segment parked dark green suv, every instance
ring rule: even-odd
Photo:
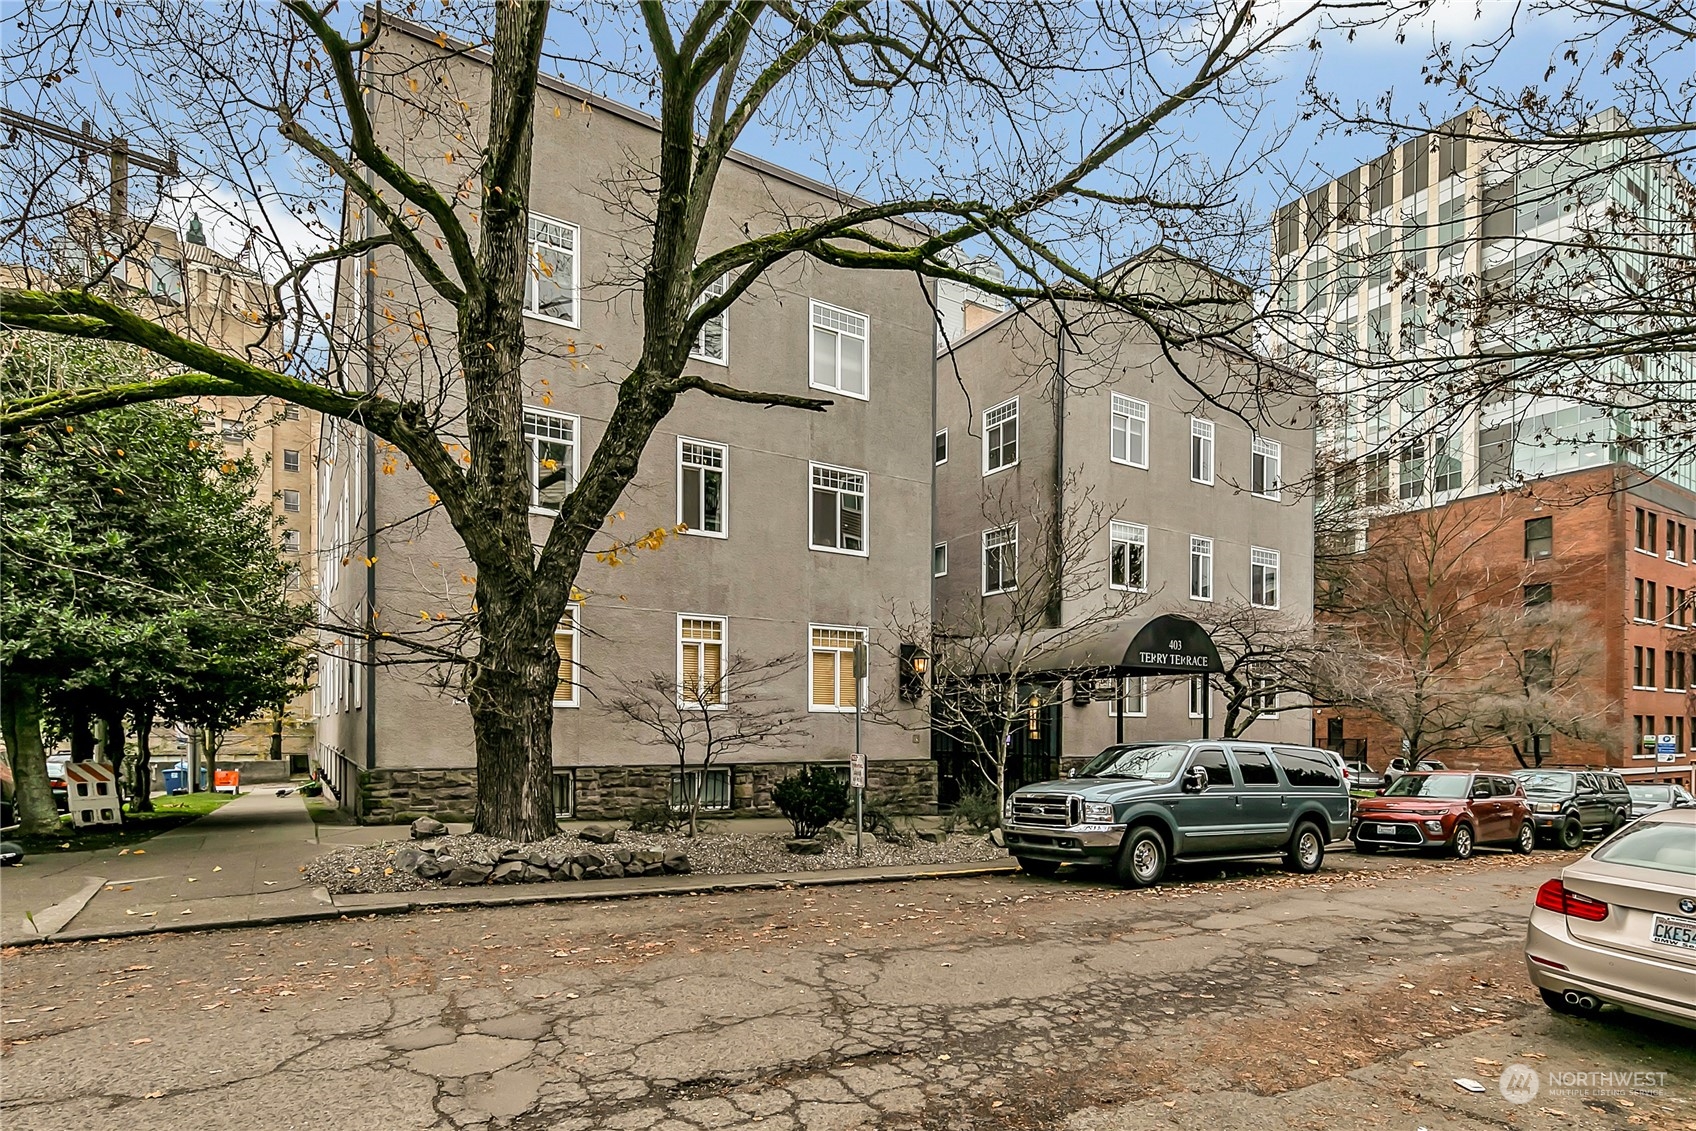
[[[1630,820],[1631,798],[1621,775],[1615,771],[1583,768],[1540,768],[1516,770],[1512,776],[1521,782],[1531,808],[1539,838],[1567,849],[1578,849],[1587,835],[1608,833],[1621,827]]]
[[[1291,869],[1310,873],[1320,869],[1327,843],[1344,838],[1350,821],[1350,793],[1335,758],[1323,750],[1286,744],[1185,740],[1111,746],[1067,779],[1034,784],[1017,790],[1007,799],[1003,823],[1005,846],[1027,872],[1049,876],[1064,862],[1110,866],[1121,885],[1141,887],[1158,883],[1170,862],[1282,854]]]

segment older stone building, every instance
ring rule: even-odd
[[[654,437],[608,528],[610,540],[665,529],[661,544],[629,554],[619,567],[587,557],[576,582],[582,597],[558,631],[561,671],[552,726],[558,813],[603,818],[683,796],[676,754],[603,707],[623,680],[658,673],[684,682],[745,656],[756,662],[792,655],[797,662],[763,689],[806,720],[789,746],[745,750],[706,771],[707,808],[728,813],[771,812],[770,785],[803,762],[845,765],[854,743],[853,643],[871,636],[867,700],[891,698],[897,675],[882,643],[881,607],[928,599],[931,407],[935,328],[927,295],[913,278],[842,270],[799,257],[780,264],[703,333],[689,365],[739,385],[833,398],[827,413],[757,408],[695,394],[682,399]],[[470,721],[454,671],[404,648],[407,622],[423,633],[436,613],[466,615],[473,587],[467,555],[419,477],[363,433],[333,424],[325,430],[320,459],[321,589],[326,621],[347,627],[324,635],[316,761],[344,805],[373,821],[407,811],[466,813],[473,807],[476,760]],[[532,483],[584,465],[600,440],[628,366],[641,351],[640,219],[608,203],[657,152],[658,130],[647,115],[546,78],[536,108],[527,335],[525,426],[532,440]],[[737,157],[724,167],[707,220],[704,252],[782,224],[785,216],[822,214],[844,205],[836,190],[756,159]],[[408,267],[392,248],[378,248],[344,279],[340,311],[383,381],[414,381],[387,348],[393,295],[416,295]],[[870,794],[898,808],[930,808],[935,797],[924,717],[913,711],[864,723]],[[422,168],[445,126],[373,94],[382,141]],[[474,106],[487,97],[488,69],[476,53],[433,59],[430,73]],[[437,52],[433,40],[388,20],[381,50],[393,58]],[[531,536],[542,539],[571,476],[537,488]],[[451,313],[424,304],[425,334],[451,332]],[[394,625],[392,641],[367,649],[363,629]],[[448,404],[462,394],[451,381],[440,394]]]

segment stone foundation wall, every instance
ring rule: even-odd
[[[358,816],[367,823],[406,822],[423,813],[451,821],[469,821],[475,809],[475,769],[379,769],[361,773]],[[575,818],[589,820],[618,820],[639,807],[667,804],[670,792],[671,768],[663,766],[573,767]],[[892,813],[907,815],[935,813],[938,781],[934,762],[927,760],[873,761],[868,764],[867,801]],[[774,786],[799,768],[800,763],[740,763],[724,766],[731,771],[731,810],[715,812],[715,816],[779,816],[770,794]]]

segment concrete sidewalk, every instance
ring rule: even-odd
[[[317,844],[316,827],[298,794],[279,798],[273,789],[242,795],[203,817],[128,848],[28,857],[23,865],[0,873],[0,946],[74,934],[83,937],[145,929],[288,919],[331,910],[326,892],[306,886],[299,869],[326,848]]]
[[[0,946],[107,938],[167,931],[258,925],[362,915],[402,913],[426,907],[524,904],[814,886],[997,874],[1017,870],[1011,857],[990,861],[740,875],[693,875],[437,889],[399,893],[330,895],[324,888],[306,885],[300,868],[315,856],[342,846],[404,838],[405,826],[318,826],[297,793],[284,797],[264,789],[241,796],[200,819],[128,848],[29,857],[23,866],[0,871]],[[733,829],[754,834],[788,829],[786,821],[744,820],[715,822],[717,832]]]

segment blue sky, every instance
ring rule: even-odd
[[[1472,42],[1499,32],[1514,6],[1503,0],[1434,0],[1419,18],[1404,25],[1402,42],[1389,28],[1370,28],[1349,41],[1339,33],[1320,34],[1321,49],[1293,48],[1271,60],[1264,118],[1249,125],[1214,110],[1191,121],[1176,145],[1189,162],[1237,160],[1246,141],[1253,152],[1258,131],[1284,125],[1292,131],[1286,143],[1253,163],[1240,183],[1239,203],[1253,216],[1263,217],[1290,196],[1290,186],[1309,187],[1382,152],[1390,142],[1384,136],[1327,134],[1323,116],[1301,121],[1305,85],[1311,69],[1320,88],[1333,92],[1346,104],[1371,104],[1391,94],[1397,117],[1414,122],[1441,122],[1465,103],[1422,84],[1421,72],[1436,38]],[[879,149],[869,154],[850,144],[831,145],[829,138],[854,135],[853,127],[813,131],[790,124],[788,129],[749,128],[740,147],[789,168],[856,189],[875,188],[875,180],[921,170],[938,158],[919,141],[904,152]],[[1543,16],[1521,28],[1493,80],[1510,85],[1539,81],[1567,29],[1564,21]],[[1112,111],[1098,101],[1074,106],[1048,123],[1056,135],[1073,138],[1090,132],[1090,120]],[[78,81],[96,80],[112,90],[132,89],[147,80],[127,72],[110,56],[95,60]],[[553,16],[551,34],[555,47],[572,47],[571,37],[583,32],[564,7]],[[1095,250],[1102,267],[1148,240],[1147,232],[1128,232],[1118,246]],[[636,86],[611,87],[597,82],[598,93],[651,110],[651,100]],[[602,33],[610,39],[634,34],[601,8]],[[0,0],[0,15],[15,16],[20,10],[15,0]],[[357,19],[357,9],[349,6],[346,18]],[[272,174],[286,180],[285,166]],[[617,43],[599,44],[617,51]]]

